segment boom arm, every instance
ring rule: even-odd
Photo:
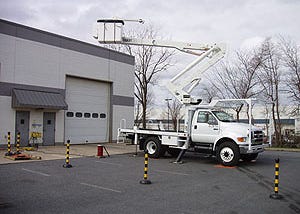
[[[180,51],[198,56],[196,59],[182,71],[173,78],[171,80],[167,86],[168,90],[183,104],[198,104],[201,100],[195,97],[191,97],[190,92],[200,83],[200,75],[217,62],[224,57],[225,53],[226,46],[222,43],[218,44],[202,44],[194,43],[174,42],[170,41],[148,40],[124,37],[122,35],[122,31],[125,21],[136,21],[142,23],[144,22],[141,20],[132,20],[110,19],[102,19],[97,21],[97,23],[94,27],[93,33],[93,37],[98,40],[99,43],[106,44],[124,44],[129,45],[150,46],[170,48],[174,48]],[[193,68],[200,63],[198,72],[188,72]],[[199,53],[194,51],[202,51]],[[188,90],[186,88],[189,86]]]

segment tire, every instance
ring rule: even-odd
[[[246,162],[249,162],[253,160],[257,159],[258,155],[258,153],[254,153],[256,154],[243,154],[241,155],[241,159]]]
[[[223,142],[225,143],[221,143],[217,148],[216,154],[217,158],[217,159],[222,165],[227,166],[235,166],[238,164],[240,157],[239,147],[233,142]]]
[[[178,157],[179,154],[181,150],[180,149],[172,148],[168,148],[167,151],[172,157]]]
[[[154,158],[158,158],[164,155],[165,151],[166,151],[162,145],[159,139],[155,137],[151,137],[147,138],[144,144],[144,148],[145,152],[147,149],[149,157]]]

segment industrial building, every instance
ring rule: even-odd
[[[87,43],[0,19],[0,144],[6,144],[7,133],[11,131],[11,142],[14,143],[17,131],[21,133],[21,145],[26,145],[33,142],[45,145],[54,145],[58,143],[63,143],[69,138],[73,144],[108,142],[116,140],[117,132],[121,119],[125,119],[128,126],[132,126],[134,115],[134,57],[118,52]]]

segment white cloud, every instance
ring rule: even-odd
[[[241,44],[240,48],[243,50],[253,50],[255,48],[259,47],[263,42],[266,38],[265,37],[255,36],[257,37],[253,37],[245,39]]]

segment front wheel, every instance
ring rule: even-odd
[[[221,144],[220,144],[217,149],[216,154],[218,161],[225,166],[233,166],[237,165],[240,157],[239,147],[234,143],[232,142],[225,142]]]

